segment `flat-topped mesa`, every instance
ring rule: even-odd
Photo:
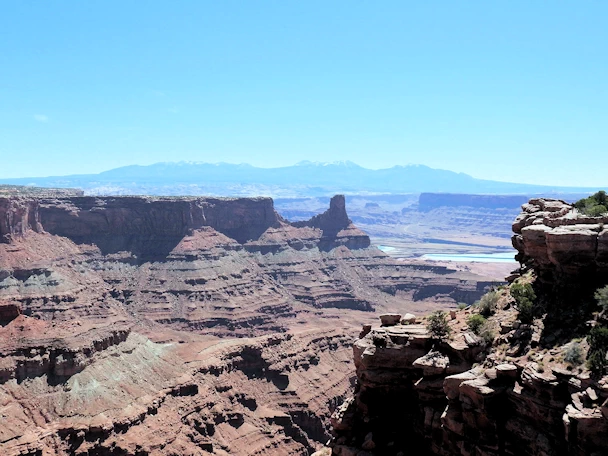
[[[589,299],[597,288],[608,283],[608,231],[605,227],[608,223],[608,216],[593,217],[580,214],[573,206],[561,200],[538,198],[534,198],[522,206],[522,211],[513,224],[514,234],[512,238],[513,245],[519,252],[516,258],[523,266],[523,270],[534,269],[538,277],[537,284],[552,302],[572,301],[577,302]]]
[[[528,198],[522,195],[494,195],[472,194],[438,193],[421,193],[419,199],[419,210],[430,210],[441,207],[457,207],[464,206],[478,208],[515,208],[527,202]]]
[[[289,223],[276,212],[271,198],[150,197],[142,196],[120,197],[87,197],[83,196],[57,197],[48,195],[41,197],[18,197],[0,198],[0,242],[8,243],[16,236],[24,236],[29,230],[48,233],[68,238],[78,244],[95,244],[104,254],[128,251],[144,260],[165,257],[177,246],[184,237],[205,227],[209,227],[251,249],[263,251],[265,247],[256,244],[266,244],[274,237],[307,240],[306,244],[326,251],[342,245],[352,249],[370,247],[369,237],[353,225],[346,214],[344,196],[340,195],[332,198],[329,210],[305,222]],[[284,242],[267,248],[286,248],[294,242]],[[307,228],[303,232],[297,228]]]
[[[270,227],[278,227],[282,220],[274,210],[271,198],[197,198],[193,197],[175,198],[153,197],[79,197],[64,199],[47,199],[41,201],[40,218],[44,229],[51,233],[69,238],[77,243],[94,243],[105,253],[128,251],[145,256],[162,256],[167,254],[188,234],[195,230],[208,226],[240,243],[257,238]]]

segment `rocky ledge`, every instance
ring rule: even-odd
[[[558,365],[545,370],[542,356],[506,358],[492,353],[479,338],[467,331],[464,322],[469,310],[456,312],[450,324],[457,335],[448,342],[433,341],[422,323],[369,328],[353,347],[357,379],[356,392],[333,413],[332,420],[334,433],[329,454],[340,456],[405,455],[543,455],[603,455],[608,451],[608,442],[605,438],[608,427],[608,383],[591,379],[588,373],[577,373]],[[504,325],[503,341],[518,339],[530,328]]]
[[[521,269],[509,279],[513,284],[495,291],[482,317],[481,305],[450,312],[448,323],[452,336],[444,340],[432,339],[424,319],[401,318],[397,315],[381,315],[381,327],[365,327],[353,347],[357,379],[355,394],[344,402],[333,415],[334,436],[325,453],[338,456],[407,455],[561,456],[596,456],[608,454],[608,376],[603,376],[605,369],[589,370],[591,365],[584,362],[591,352],[590,327],[605,325],[605,315],[592,298],[594,291],[608,282],[608,231],[603,228],[608,218],[582,216],[570,205],[560,200],[534,199],[522,207],[523,211],[513,224],[513,244],[518,250]],[[517,290],[530,283],[531,314],[522,313]],[[486,323],[487,331],[482,339],[471,331],[471,316]]]
[[[544,287],[543,294],[548,299],[554,302],[566,301],[579,303],[590,298],[590,292],[605,284],[608,273],[608,217],[604,216],[594,217],[582,215],[571,205],[561,200],[537,198],[522,206],[522,213],[514,220],[512,243],[518,251],[517,259],[523,266],[523,272],[532,268],[537,276],[537,286]]]

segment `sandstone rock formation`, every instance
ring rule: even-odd
[[[546,313],[545,325],[547,329],[543,337],[557,330],[570,334],[584,331],[594,311],[595,301],[592,295],[596,289],[608,283],[608,228],[603,228],[608,221],[606,216],[592,217],[580,214],[573,206],[560,200],[548,199],[532,199],[529,203],[522,206],[523,212],[514,220],[512,243],[518,251],[517,259],[522,265],[520,274],[532,269],[537,277],[534,286]],[[567,320],[568,326],[562,323]]]
[[[517,218],[513,224],[514,235],[512,239],[513,245],[519,252],[517,258],[525,267],[534,269],[538,277],[539,285],[545,286],[546,295],[553,300],[574,299],[581,301],[588,297],[588,292],[606,283],[608,270],[608,228],[603,228],[608,221],[608,217],[592,217],[579,214],[573,206],[560,200],[546,199],[532,199],[529,203],[522,206],[523,211]]]
[[[10,455],[95,455],[310,454],[329,439],[329,416],[350,390],[353,376],[349,348],[357,327],[383,311],[412,312],[477,299],[492,282],[474,274],[395,261],[369,245],[369,238],[349,221],[342,196],[333,199],[327,212],[306,223],[291,224],[277,215],[269,198],[245,199],[114,197],[102,198],[47,194],[0,197],[0,421],[0,453]]]
[[[603,218],[582,217],[563,201],[536,199],[523,206],[523,213],[515,220],[513,243],[518,250],[523,272],[529,271],[521,280],[531,280],[529,272],[535,273],[539,312],[531,324],[522,323],[507,289],[502,290],[496,312],[489,320],[495,333],[488,343],[470,332],[465,321],[476,309],[459,310],[449,323],[454,335],[450,341],[432,341],[423,324],[365,328],[353,347],[357,378],[355,394],[338,407],[332,417],[334,436],[331,445],[333,455],[482,455],[486,456],[555,455],[596,456],[608,454],[608,398],[607,377],[593,377],[581,362],[569,362],[564,356],[566,349],[574,344],[585,347],[585,338],[572,339],[591,306],[576,307],[591,295],[597,285],[608,281],[602,257]],[[570,312],[563,304],[570,299]]]
[[[604,383],[593,381],[588,374],[579,374],[557,366],[545,372],[541,363],[522,357],[506,363],[491,356],[482,363],[486,355],[481,345],[465,333],[460,333],[449,343],[433,343],[422,325],[408,325],[374,329],[355,343],[353,348],[357,375],[357,393],[335,411],[331,421],[335,435],[332,445],[334,455],[366,454],[390,455],[407,454],[467,455],[472,454],[497,455],[604,455],[608,448],[605,436],[608,429],[608,419],[602,414],[608,397]],[[366,437],[372,433],[375,448],[365,448]]]

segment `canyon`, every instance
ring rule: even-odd
[[[345,197],[338,195],[331,199],[328,210],[307,220],[289,222],[278,214],[271,198],[135,197],[94,197],[71,191],[11,192],[8,188],[0,196],[0,450],[6,455],[87,455],[310,454],[330,439],[330,416],[351,392],[356,380],[350,347],[362,324],[370,324],[385,312],[422,314],[435,309],[455,307],[458,302],[473,303],[496,283],[494,279],[444,266],[395,260],[372,246],[368,235],[353,225],[346,212]]]

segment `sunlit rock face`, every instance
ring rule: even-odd
[[[483,455],[487,456],[520,455],[608,455],[608,377],[590,375],[582,357],[575,365],[565,361],[564,354],[575,343],[584,345],[593,310],[598,310],[592,296],[597,287],[608,283],[605,217],[585,217],[575,212],[571,205],[559,200],[534,199],[522,206],[522,211],[513,224],[513,242],[523,268],[511,278],[532,281],[540,310],[531,323],[525,324],[518,319],[518,311],[508,289],[501,290],[495,314],[489,319],[495,333],[488,344],[471,332],[466,320],[477,310],[465,309],[451,312],[449,323],[453,337],[443,342],[432,339],[425,324],[417,318],[402,319],[399,323],[381,314],[381,326],[366,325],[352,348],[357,380],[355,391],[332,415],[333,437],[329,447],[333,455]]]
[[[307,222],[292,224],[278,216],[270,199],[99,197],[46,193],[40,196],[0,197],[0,401],[1,405],[0,455],[102,455],[119,454],[154,455],[254,454],[265,455],[299,455],[312,453],[330,438],[329,417],[351,390],[354,376],[350,345],[362,322],[371,320],[377,312],[414,312],[477,299],[492,282],[479,276],[446,268],[395,261],[369,245],[369,238],[349,221],[342,196],[332,199],[329,210]]]
[[[524,265],[524,269],[533,269],[538,277],[537,286],[543,298],[557,305],[568,303],[578,304],[592,299],[592,294],[595,289],[608,283],[608,225],[608,217],[592,217],[579,214],[573,206],[560,200],[546,199],[533,199],[522,207],[522,211],[513,224],[512,244],[519,252],[517,259]]]

